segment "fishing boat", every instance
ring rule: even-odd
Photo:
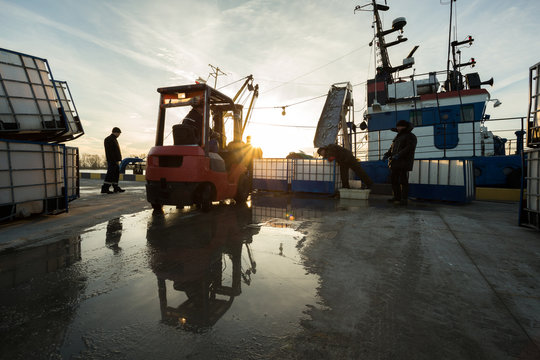
[[[374,47],[377,61],[375,76],[368,80],[366,92],[367,105],[360,128],[367,131],[366,141],[352,145],[355,150],[367,151],[367,161],[363,163],[375,182],[387,182],[387,165],[382,159],[395,136],[393,129],[399,120],[406,120],[413,124],[418,141],[415,159],[448,160],[457,159],[473,161],[475,187],[494,187],[519,188],[521,181],[521,156],[524,131],[516,128],[514,141],[496,135],[487,127],[491,120],[486,111],[487,102],[493,101],[496,108],[501,102],[491,98],[486,86],[493,86],[493,78],[484,81],[477,72],[472,71],[476,63],[475,57],[462,61],[462,48],[471,46],[474,42],[473,36],[449,41],[446,69],[419,74],[410,71],[415,63],[414,55],[419,46],[414,47],[400,65],[392,66],[388,49],[408,41],[403,35],[406,19],[401,16],[392,21],[391,28],[385,30],[380,13],[389,11],[389,6],[372,0],[369,4],[356,6],[355,11],[372,11],[374,36],[369,45]],[[398,35],[395,40],[387,41],[390,34]],[[449,8],[452,15],[452,0]],[[516,144],[513,148],[507,145]]]

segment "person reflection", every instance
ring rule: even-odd
[[[152,221],[149,225],[147,233],[150,266],[157,278],[161,317],[161,322],[195,332],[204,332],[214,325],[230,308],[236,296],[240,296],[242,278],[247,274],[254,273],[254,261],[247,270],[242,269],[242,252],[244,245],[252,241],[252,236],[259,230],[246,227],[251,218],[251,209],[238,210],[229,206],[206,215],[187,218],[180,215],[175,218],[170,218],[165,221]],[[167,294],[172,282],[172,289],[184,293],[184,300],[178,305],[169,303]]]
[[[118,245],[121,238],[123,229],[122,224],[120,217],[109,220],[107,226],[106,233],[106,237],[105,244],[106,242],[106,247],[113,250],[114,254],[118,254],[121,249]]]

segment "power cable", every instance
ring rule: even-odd
[[[281,87],[286,85],[298,79],[308,75],[317,71],[348,56],[364,48],[369,45],[365,45],[363,46],[355,49],[346,54],[339,57],[331,61],[312,70],[308,72],[298,76],[292,79],[272,88],[264,92],[263,94],[267,93]]]
[[[282,84],[291,83],[291,81],[285,81],[272,79],[262,78],[258,77],[257,79],[258,81],[267,82],[281,83]],[[327,83],[308,83],[294,82],[294,85],[307,86],[327,86]]]
[[[273,106],[259,107],[253,109],[282,109],[293,106],[310,101],[315,100],[328,95],[329,94],[325,93],[315,97],[307,99],[294,103],[286,105],[278,106]],[[365,81],[358,83],[351,86],[354,87],[359,86],[367,83],[367,81]]]
[[[250,122],[250,124],[255,125],[271,126],[278,127],[283,127],[298,128],[315,129],[316,127],[317,126],[300,125],[296,125],[278,124],[266,123],[254,122]]]
[[[283,109],[292,106],[296,105],[310,101],[326,96],[327,96],[327,94],[323,94],[312,98],[307,99],[294,103],[282,106],[275,106],[259,107],[253,109]]]

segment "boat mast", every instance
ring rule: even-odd
[[[450,13],[449,36],[448,50],[447,69],[447,79],[445,82],[445,86],[446,91],[458,91],[464,89],[463,77],[460,72],[460,68],[468,66],[474,67],[476,65],[476,61],[473,57],[467,63],[461,63],[460,49],[456,50],[459,46],[466,44],[472,45],[474,39],[469,35],[463,41],[451,40],[452,28],[452,21],[453,3],[458,0],[450,0]],[[492,84],[492,80],[482,83]],[[457,53],[459,54],[459,59],[455,58]],[[458,34],[453,34],[456,39]],[[452,65],[452,69],[450,71],[450,65]]]
[[[417,47],[410,53],[403,65],[392,67],[388,53],[387,48],[401,43],[408,40],[401,35],[398,35],[397,40],[387,43],[385,40],[385,36],[398,31],[403,32],[403,28],[406,24],[405,18],[399,17],[393,20],[391,29],[384,30],[380,16],[379,11],[385,11],[389,10],[389,6],[380,4],[377,4],[376,0],[371,0],[371,2],[365,5],[356,7],[354,11],[368,11],[363,9],[368,6],[372,6],[373,8],[375,34],[374,39],[369,45],[372,46],[374,41],[377,43],[375,45],[379,50],[378,56],[380,61],[380,66],[377,67],[377,72],[375,77],[378,81],[382,80],[389,84],[393,83],[394,81],[392,74],[399,71],[412,67],[414,60],[412,56]]]
[[[382,67],[381,71],[382,75],[384,74],[388,76],[389,83],[393,83],[393,79],[391,73],[392,66],[391,66],[384,36],[386,35],[383,29],[382,24],[379,13],[379,10],[384,11],[388,11],[389,7],[385,5],[377,4],[376,0],[372,0],[373,10],[375,20],[376,32],[375,36],[377,37],[380,54],[379,54]]]
[[[450,77],[450,66],[451,60],[450,62],[451,44],[452,24],[453,3],[457,0],[450,0],[450,16],[449,25],[448,44],[447,64],[447,81],[449,81]]]

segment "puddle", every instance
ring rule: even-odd
[[[264,223],[270,221],[273,226],[278,227],[277,224],[289,224],[282,227],[294,227],[294,223],[289,223],[292,221],[315,220],[323,217],[326,212],[332,212],[336,210],[338,206],[337,202],[327,196],[311,197],[293,197],[280,194],[275,195],[271,194],[262,194],[256,197],[253,206],[253,223]]]
[[[0,255],[0,289],[13,287],[22,283],[25,283],[40,275],[56,271],[68,266],[81,259],[81,239],[79,234],[70,238],[59,241],[53,243],[25,248],[13,253],[5,253]]]
[[[38,344],[46,354],[57,354],[67,358],[159,358],[192,356],[198,358],[220,357],[255,358],[279,349],[286,338],[299,332],[308,306],[317,306],[317,276],[306,273],[298,247],[303,241],[303,234],[297,230],[304,220],[315,220],[336,209],[336,201],[327,199],[293,199],[286,197],[260,197],[253,200],[250,208],[231,205],[218,205],[209,213],[171,209],[163,216],[152,216],[151,210],[115,218],[87,230],[77,237],[75,262],[64,261],[64,269],[51,273],[34,274],[31,281],[10,282],[17,287],[2,290],[0,305],[3,315],[0,336],[13,339],[0,347],[4,354],[32,354]],[[43,288],[55,288],[52,296]],[[51,262],[37,255],[39,262]],[[64,249],[66,241],[55,246]]]

